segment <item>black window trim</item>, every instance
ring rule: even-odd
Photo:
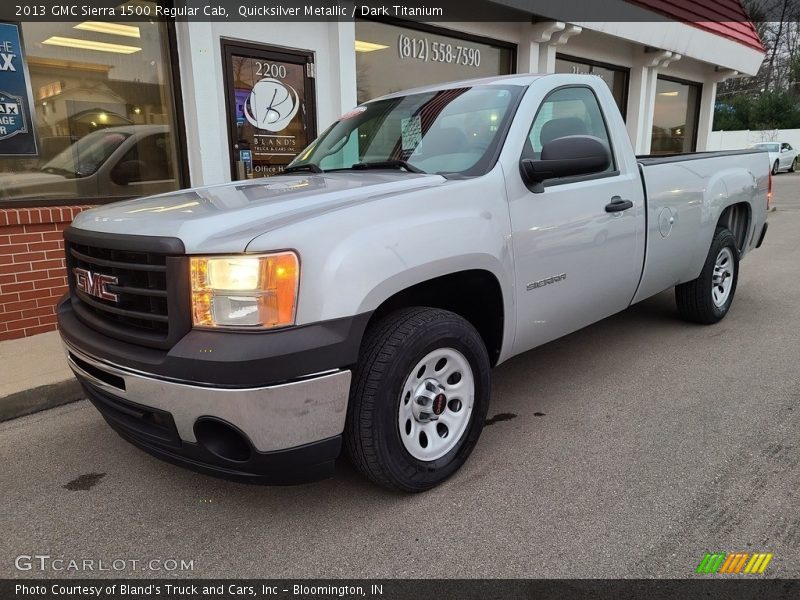
[[[569,84],[554,88],[543,98],[534,116],[528,129],[528,135],[544,105],[548,99],[555,93],[564,89],[584,88],[589,90],[595,100],[606,130],[613,166],[613,170],[597,174],[580,175],[569,177],[549,179],[541,182],[541,188],[547,188],[552,187],[585,181],[615,177],[621,174],[618,163],[614,143],[605,113],[595,91],[591,86],[584,84]],[[530,186],[526,186],[531,191],[535,193],[545,190],[538,187],[536,192]],[[524,157],[521,153],[519,158],[520,162]]]
[[[169,76],[164,83],[171,86],[171,106],[168,106],[174,119],[173,126],[174,151],[177,163],[174,167],[175,177],[179,189],[189,187],[190,177],[189,173],[185,118],[178,53],[178,49],[175,22],[171,20],[165,20],[166,46],[168,57]],[[102,205],[139,197],[136,195],[126,196],[84,198],[75,196],[62,198],[8,200],[0,200],[0,209],[19,208],[41,208],[82,205]],[[173,6],[173,1],[167,0],[165,6]]]

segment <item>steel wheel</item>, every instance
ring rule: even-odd
[[[715,306],[720,307],[724,306],[727,301],[733,286],[734,276],[734,263],[732,251],[729,247],[724,247],[719,252],[716,259],[712,277],[712,296]]]
[[[422,461],[433,461],[449,453],[462,438],[469,424],[475,396],[475,381],[471,367],[465,356],[453,348],[439,348],[429,353],[418,362],[406,379],[399,399],[398,424],[402,443],[411,456]]]

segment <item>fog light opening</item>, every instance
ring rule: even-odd
[[[214,455],[229,461],[240,462],[245,462],[250,459],[252,452],[251,447],[245,435],[233,426],[216,418],[206,417],[196,420],[194,427],[194,431],[197,442]]]

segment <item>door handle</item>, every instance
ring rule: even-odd
[[[618,196],[613,196],[610,203],[605,206],[605,211],[610,213],[623,211],[629,209],[633,207],[633,202],[629,200],[624,200]]]

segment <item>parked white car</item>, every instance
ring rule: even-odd
[[[797,152],[788,142],[763,142],[752,145],[752,148],[764,150],[768,152],[773,175],[777,174],[781,171],[795,172],[797,164]]]

